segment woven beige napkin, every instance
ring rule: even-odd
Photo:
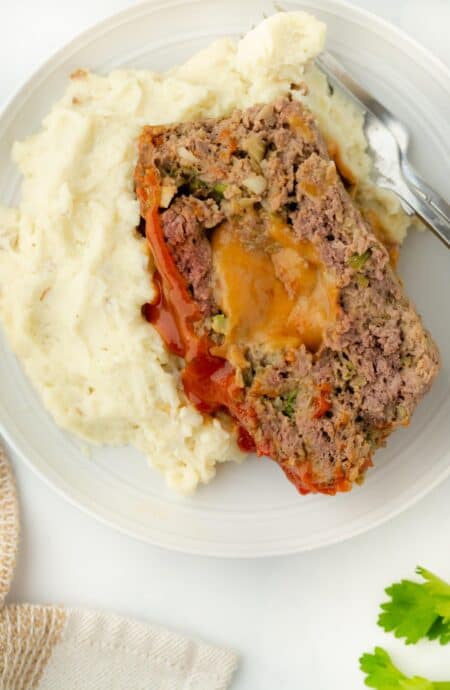
[[[0,690],[224,690],[229,687],[236,664],[236,658],[233,652],[211,646],[206,643],[186,638],[163,629],[101,612],[44,606],[4,604],[13,576],[19,537],[19,514],[15,482],[6,455],[0,445]]]

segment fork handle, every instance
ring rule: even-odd
[[[403,173],[408,186],[413,188],[412,191],[422,199],[430,204],[443,218],[450,225],[450,205],[434,190],[424,181],[406,157],[404,157],[401,162]]]
[[[425,193],[419,193],[416,187],[411,187],[406,183],[392,185],[390,188],[403,199],[429,228],[433,231],[446,246],[450,250],[450,224],[440,210],[437,210],[433,202],[429,200]]]

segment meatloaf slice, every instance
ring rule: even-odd
[[[439,361],[437,349],[405,294],[384,247],[354,205],[330,159],[312,114],[298,102],[284,98],[274,103],[254,106],[226,117],[164,127],[145,127],[140,140],[136,185],[148,239],[155,258],[158,298],[144,309],[172,351],[185,358],[183,382],[187,396],[200,410],[213,414],[227,413],[235,420],[241,444],[276,460],[301,493],[345,491],[362,479],[374,452],[396,427],[407,425],[414,409],[435,378]]]

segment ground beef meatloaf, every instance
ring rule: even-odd
[[[187,397],[203,412],[234,420],[241,446],[273,458],[302,493],[346,491],[363,477],[374,451],[396,427],[407,424],[417,403],[430,386],[438,369],[438,351],[404,292],[390,263],[388,252],[356,208],[329,157],[312,115],[298,102],[287,98],[234,113],[223,119],[145,128],[141,137],[135,185],[156,267],[157,298],[143,308],[144,315],[153,323],[172,352],[184,358],[183,384]]]

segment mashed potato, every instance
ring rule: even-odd
[[[141,305],[152,298],[151,263],[146,242],[136,231],[140,212],[134,195],[133,175],[136,158],[136,140],[142,126],[226,114],[233,108],[271,100],[305,78],[311,89],[306,101],[318,116],[324,132],[338,143],[343,158],[359,180],[359,194],[373,204],[397,239],[402,238],[407,222],[393,198],[380,196],[369,183],[370,165],[359,112],[336,93],[331,97],[324,77],[308,64],[323,47],[325,26],[302,12],[273,15],[239,42],[219,40],[184,64],[162,75],[144,71],[116,71],[105,77],[80,70],[72,76],[66,92],[43,122],[41,132],[14,147],[13,156],[23,175],[20,209],[0,208],[0,315],[10,343],[57,424],[91,442],[101,444],[133,444],[147,456],[150,464],[164,474],[169,485],[185,493],[213,477],[218,462],[243,459],[232,434],[216,420],[205,419],[186,402],[179,381],[180,361],[168,354],[157,332],[141,317]]]

